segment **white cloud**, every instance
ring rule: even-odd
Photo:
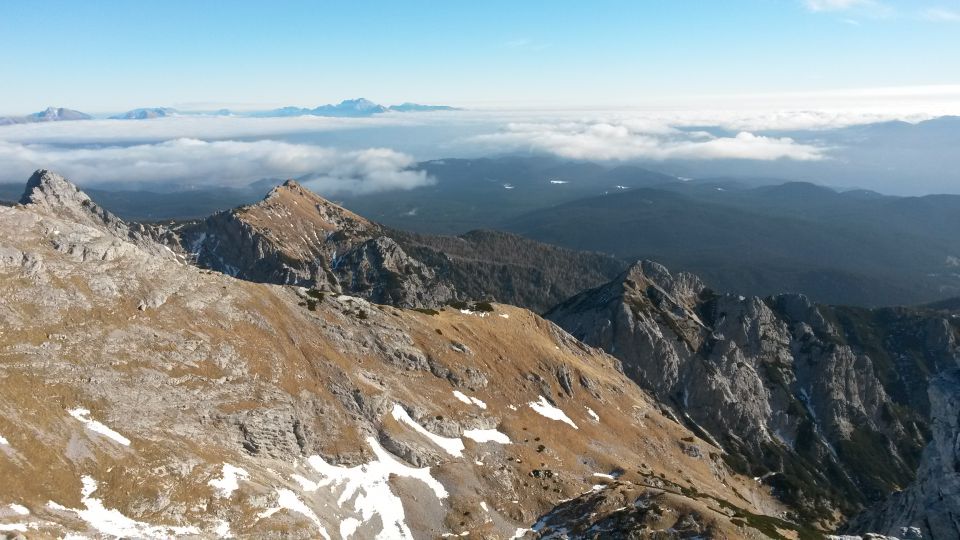
[[[73,122],[57,122],[0,126],[0,140],[28,143],[69,144],[119,144],[158,142],[181,138],[208,140],[227,139],[290,139],[289,135],[303,135],[389,128],[398,134],[411,127],[427,126],[456,129],[498,129],[510,122],[544,122],[594,120],[627,123],[636,130],[655,130],[674,125],[718,125],[731,129],[751,131],[771,129],[824,128],[896,119],[915,121],[948,114],[960,114],[960,85],[932,85],[928,86],[872,88],[770,93],[710,95],[657,100],[655,105],[628,106],[611,109],[556,108],[552,109],[486,108],[428,113],[388,113],[369,118],[336,118],[322,117],[264,118],[202,116],[183,116],[142,121],[116,120],[97,120]],[[374,144],[403,150],[405,135],[396,140]]]
[[[839,11],[859,7],[874,5],[873,0],[803,0],[806,7],[812,11],[818,12],[825,11]]]
[[[298,177],[325,193],[405,189],[430,183],[432,179],[408,168],[417,160],[480,156],[507,150],[535,150],[572,158],[607,160],[650,159],[822,159],[829,150],[795,142],[776,131],[817,130],[891,120],[918,121],[949,114],[960,115],[960,85],[942,85],[745,95],[707,96],[665,102],[656,107],[605,109],[478,109],[437,113],[386,114],[371,118],[297,118],[179,117],[142,121],[101,120],[22,125],[0,127],[0,181],[22,182],[37,167],[56,169],[82,184],[109,183],[174,183],[239,185],[262,178]],[[720,138],[705,132],[698,126],[720,126],[731,133]]]
[[[847,12],[856,13],[862,16],[873,18],[890,18],[898,15],[897,11],[890,5],[879,0],[803,0],[803,3],[808,10],[815,13],[834,13]]]
[[[0,141],[0,168],[7,180],[24,179],[36,168],[50,168],[81,184],[140,183],[194,183],[241,186],[262,178],[308,177],[311,184],[323,189],[325,193],[359,193],[395,189],[407,189],[430,184],[434,180],[421,171],[408,170],[415,163],[412,157],[389,149],[372,149],[356,151],[342,151],[330,148],[271,140],[251,141],[209,141],[182,138],[151,144],[81,148]]]
[[[215,139],[230,139],[252,137],[267,137],[286,134],[317,132],[326,132],[369,127],[400,126],[419,123],[423,117],[429,117],[430,113],[386,113],[367,118],[343,118],[308,116],[272,118],[197,116],[186,115],[146,120],[95,120],[22,124],[0,127],[0,140],[40,143],[73,144],[79,142],[100,142],[104,143],[165,141],[178,138]]]
[[[347,158],[335,163],[328,171],[310,175],[303,181],[308,187],[321,193],[338,193],[347,192],[359,194],[400,189],[409,189],[431,184],[435,181],[432,177],[427,176],[425,172],[409,170],[414,163],[410,156],[387,149],[370,149],[346,153]]]
[[[551,153],[566,158],[592,160],[620,160],[643,159],[657,160],[676,159],[739,159],[762,160],[790,159],[797,160],[817,160],[825,158],[824,149],[796,142],[791,139],[761,136],[746,132],[727,137],[717,137],[701,131],[688,132],[664,126],[654,130],[639,130],[628,121],[587,122],[575,122],[510,124],[502,132],[477,136],[472,139],[478,143],[501,149],[528,150]]]
[[[932,21],[939,22],[960,22],[960,11],[941,8],[930,8],[922,12],[922,18]]]

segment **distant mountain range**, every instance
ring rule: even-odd
[[[308,116],[339,117],[367,117],[387,112],[422,112],[459,110],[453,107],[442,105],[429,105],[406,102],[398,105],[384,106],[363,98],[345,100],[337,104],[328,104],[310,108],[290,106],[266,111],[238,112],[222,109],[207,114],[222,116],[228,115],[262,117],[285,117]],[[87,120],[95,118],[91,115],[67,108],[48,107],[46,110],[24,116],[14,116],[0,117],[0,126],[29,123],[78,120]],[[152,107],[150,108],[138,108],[110,116],[109,119],[130,120],[142,120],[166,117],[183,114],[199,114],[179,111],[168,107]]]
[[[165,107],[159,107],[157,108],[137,108],[118,115],[110,116],[111,119],[127,119],[140,120],[172,116],[178,114],[176,109]]]
[[[92,118],[92,116],[75,110],[64,108],[49,107],[42,111],[19,117],[0,117],[0,126],[5,125],[46,122],[81,120],[87,120]]]
[[[266,117],[320,116],[333,117],[365,117],[390,111],[399,112],[414,112],[452,110],[457,110],[453,107],[438,105],[427,105],[412,103],[404,103],[399,105],[389,106],[380,105],[364,98],[343,100],[338,104],[331,104],[321,105],[311,109],[291,106],[267,111],[252,113],[253,116]]]
[[[705,182],[667,184],[582,199],[532,212],[500,224],[501,229],[573,249],[598,250],[621,258],[648,257],[700,275],[716,290],[751,295],[766,295],[781,291],[800,292],[824,302],[870,306],[922,303],[960,293],[960,243],[955,233],[960,227],[960,196],[892,197],[864,190],[841,192],[809,183],[791,182],[773,186],[745,187],[732,182]]]

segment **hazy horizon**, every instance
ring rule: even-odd
[[[960,54],[960,2],[944,0],[739,0],[730,3],[676,2],[620,2],[609,0],[587,4],[540,2],[444,5],[377,2],[323,5],[289,0],[267,6],[251,1],[231,3],[229,9],[183,1],[85,5],[68,2],[10,2],[0,5],[0,41],[8,83],[0,92],[1,114],[20,117],[54,105],[95,115],[93,120],[0,125],[0,181],[18,181],[35,168],[55,168],[81,184],[170,186],[180,184],[239,185],[262,178],[317,177],[331,190],[357,193],[422,187],[431,181],[409,169],[420,160],[517,154],[543,155],[608,164],[638,164],[673,175],[771,177],[896,194],[960,193],[960,166],[947,150],[958,140],[960,129],[855,135],[843,129],[897,120],[913,123],[960,113],[960,69],[943,61]],[[361,97],[387,106],[406,102],[461,107],[458,111],[381,113],[359,118],[312,116],[265,118],[184,115],[146,120],[108,120],[105,116],[141,107],[171,107],[185,111],[250,111],[292,106],[309,108]]]

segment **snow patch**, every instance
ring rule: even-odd
[[[229,522],[225,520],[219,520],[216,527],[214,531],[217,536],[221,538],[229,538],[233,537]]]
[[[222,474],[220,479],[212,479],[207,483],[218,491],[218,495],[223,498],[229,498],[235,490],[239,488],[238,479],[249,480],[249,474],[243,469],[224,462],[222,466]]]
[[[106,508],[101,500],[90,496],[98,489],[98,483],[91,477],[82,475],[81,501],[85,509],[70,509],[51,501],[46,505],[51,509],[72,512],[103,535],[118,537],[151,538],[166,538],[190,535],[201,535],[201,530],[194,526],[157,526],[131,519],[117,510]]]
[[[342,521],[340,525],[340,532],[341,538],[346,539],[353,535],[357,529],[361,524],[361,522],[355,518],[347,518]]]
[[[494,429],[472,429],[470,430],[465,430],[463,434],[466,437],[479,443],[494,442],[502,444],[511,444],[509,437],[505,434]]]
[[[258,518],[265,518],[270,516],[282,509],[302,514],[314,522],[318,529],[320,535],[327,540],[331,539],[316,513],[312,510],[291,490],[282,488],[277,488],[277,502],[278,506],[267,510],[258,514]]]
[[[7,439],[6,439],[2,436],[0,436],[0,445],[9,445],[9,443]]]
[[[469,405],[470,404],[474,405],[482,409],[487,409],[486,403],[479,399],[474,397],[467,396],[458,390],[454,390],[453,395],[459,400]]]
[[[416,468],[403,464],[382,448],[375,437],[368,437],[367,442],[376,457],[374,461],[353,467],[345,467],[329,464],[319,456],[311,456],[307,462],[321,477],[317,482],[309,481],[312,492],[321,488],[333,489],[344,486],[336,503],[342,508],[352,500],[352,509],[360,515],[361,521],[348,523],[349,517],[341,521],[341,532],[358,528],[361,523],[367,523],[377,514],[384,528],[378,538],[414,539],[413,534],[405,522],[405,516],[401,499],[392,492],[389,482],[391,475],[416,479],[425,483],[438,499],[444,499],[449,495],[441,483],[431,476],[429,468]]]
[[[575,429],[579,429],[574,422],[561,410],[550,403],[543,395],[539,396],[539,401],[527,403],[534,411],[543,416],[550,419],[565,422]]]
[[[76,408],[67,412],[73,417],[84,424],[88,429],[107,437],[116,442],[125,446],[130,446],[130,440],[103,424],[90,418],[90,410],[83,408]]]
[[[504,313],[500,313],[499,316],[500,317],[505,319],[509,319],[510,318],[509,314]]]
[[[461,457],[464,447],[462,440],[458,438],[450,438],[444,437],[431,433],[411,418],[405,409],[398,404],[395,404],[392,413],[392,417],[399,422],[406,424],[438,446],[444,449],[450,455],[456,457]]]
[[[18,504],[14,503],[9,505],[10,510],[16,514],[22,516],[31,514],[28,508]]]
[[[588,407],[586,407],[586,409],[588,413],[594,421],[598,423],[600,422],[600,418],[598,414],[595,411]]]

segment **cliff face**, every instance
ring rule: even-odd
[[[942,372],[931,381],[929,389],[931,440],[923,454],[916,481],[906,489],[892,495],[885,503],[858,516],[847,528],[853,532],[874,531],[909,538],[940,539],[960,537],[960,440],[960,370],[954,369]]]
[[[621,373],[619,360],[578,342],[551,323],[523,309],[497,304],[482,312],[447,308],[434,314],[375,304],[361,298],[302,288],[250,282],[189,265],[146,237],[136,240],[121,233],[127,225],[67,211],[52,198],[34,199],[21,206],[0,208],[0,474],[0,532],[30,536],[210,537],[311,538],[429,538],[466,533],[482,538],[536,537],[567,527],[573,537],[589,535],[585,525],[603,514],[620,520],[612,500],[636,507],[636,534],[676,536],[676,531],[713,538],[763,538],[771,522],[788,533],[801,527],[780,520],[784,509],[763,487],[727,468],[717,448],[663,414],[659,405]],[[567,498],[594,505],[593,516],[556,508]],[[597,496],[612,502],[597,507]]]
[[[905,488],[913,481],[930,429],[930,406],[926,399],[926,377],[919,375],[958,365],[957,329],[945,318],[903,310],[858,310],[817,306],[798,295],[783,295],[765,299],[716,295],[690,274],[672,274],[656,263],[645,262],[635,265],[615,281],[572,298],[545,315],[580,340],[608,351],[623,362],[625,373],[667,405],[686,424],[725,451],[728,464],[772,487],[777,495],[795,509],[799,519],[826,525],[885,498],[886,494]]]

